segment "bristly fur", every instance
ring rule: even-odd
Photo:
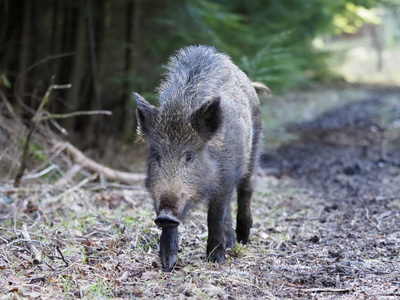
[[[153,129],[155,134],[170,144],[189,144],[198,139],[198,132],[193,130],[191,119],[192,113],[202,105],[207,102],[218,96],[218,91],[222,84],[228,81],[230,76],[229,65],[231,61],[227,55],[218,52],[214,47],[198,46],[191,46],[179,50],[175,55],[170,58],[168,63],[163,68],[167,71],[164,73],[165,81],[161,82],[157,90],[160,106],[156,125]]]
[[[228,65],[231,61],[227,55],[218,52],[214,47],[198,46],[191,46],[179,50],[175,55],[170,58],[168,63],[163,68],[167,71],[164,73],[165,79],[157,89],[160,104],[162,108],[175,105],[190,109],[192,111],[199,107],[201,103],[217,96],[217,92],[222,84],[227,81],[230,74]]]

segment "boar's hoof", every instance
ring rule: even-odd
[[[237,241],[240,243],[247,244],[249,239],[250,231],[250,230],[252,226],[252,218],[250,217],[244,219],[240,218],[237,219],[237,226],[236,231]]]
[[[215,251],[211,253],[210,253],[208,257],[208,261],[212,262],[216,262],[221,263],[225,261],[225,251]]]
[[[178,219],[174,216],[173,215],[171,211],[168,211],[162,210],[154,221],[158,226],[164,229],[171,229],[177,227],[180,223]]]
[[[169,253],[169,255],[162,255],[161,259],[162,261],[162,271],[165,272],[171,272],[175,263],[177,259],[177,254],[175,253]]]
[[[210,247],[210,245],[207,246],[207,251],[208,261],[212,262],[216,262],[221,263],[225,261],[225,246],[224,248],[221,244],[215,247]]]

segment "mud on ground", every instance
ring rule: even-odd
[[[261,169],[253,204],[254,225],[249,246],[236,245],[228,251],[227,260],[223,265],[205,263],[207,231],[204,208],[193,211],[180,230],[181,237],[179,259],[174,272],[161,274],[157,255],[160,230],[154,226],[152,205],[141,184],[127,189],[112,188],[83,182],[67,189],[59,189],[49,184],[29,185],[14,191],[6,181],[0,189],[0,298],[65,299],[85,298],[214,299],[398,299],[400,295],[400,88],[343,87],[339,88],[325,88],[310,92],[299,92],[269,101],[263,108],[266,148],[261,160]],[[41,256],[40,262],[33,260],[31,245],[35,245]],[[30,235],[29,239],[21,235],[24,226]]]

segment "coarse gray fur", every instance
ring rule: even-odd
[[[160,241],[160,255],[164,270],[170,270],[176,260],[178,240],[177,226],[192,205],[205,200],[208,204],[208,224],[209,234],[207,248],[208,260],[222,262],[225,256],[225,248],[232,246],[234,237],[231,218],[230,201],[235,187],[238,194],[238,205],[236,235],[239,242],[247,243],[252,222],[250,207],[254,176],[260,149],[261,131],[260,104],[254,86],[244,73],[234,65],[228,56],[219,52],[215,48],[206,46],[190,46],[180,50],[171,58],[166,66],[165,79],[157,90],[161,107],[156,108],[144,100],[140,95],[136,94],[138,127],[138,131],[148,147],[148,164],[146,185],[153,199],[157,216],[156,223],[164,229]],[[264,89],[259,84],[257,89]]]

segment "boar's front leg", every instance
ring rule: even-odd
[[[177,259],[178,247],[179,238],[178,237],[178,228],[177,227],[170,229],[163,229],[160,239],[160,255],[162,266],[163,272],[170,272]]]
[[[230,205],[230,200],[232,192],[229,192],[224,194],[222,193],[210,199],[207,219],[208,223],[208,232],[207,253],[207,257],[209,261],[214,262],[222,262],[225,260],[226,244],[225,238],[226,232],[226,222],[230,223],[229,222],[229,216],[227,219],[225,215],[231,211],[227,209],[227,205]]]

